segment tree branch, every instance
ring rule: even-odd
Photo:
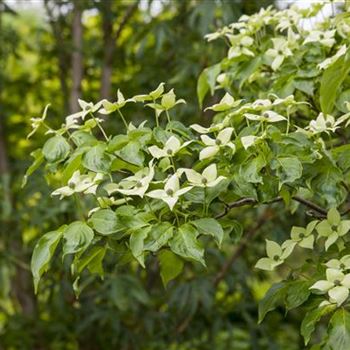
[[[251,197],[246,197],[248,198],[242,198],[236,201],[226,205],[226,206],[223,212],[219,214],[214,218],[218,219],[221,218],[228,214],[229,211],[234,208],[243,206],[248,205],[254,205],[259,203],[256,199]],[[292,199],[300,203],[316,212],[324,217],[327,216],[327,210],[310,201],[305,199],[298,196],[292,196]],[[279,202],[283,200],[281,197],[277,197],[269,201],[261,203],[260,204],[271,204],[277,202]]]
[[[259,233],[259,230],[263,224],[264,224],[274,216],[274,214],[270,209],[266,209],[262,215],[261,215],[256,224],[252,229],[248,231],[244,238],[241,241],[237,248],[228,260],[224,264],[221,269],[217,274],[214,279],[213,283],[216,288],[218,284],[222,281],[234,263],[241,255],[244,251],[247,245],[256,234]]]

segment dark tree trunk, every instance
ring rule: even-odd
[[[73,113],[79,111],[78,99],[81,98],[81,83],[83,76],[83,37],[82,14],[82,9],[80,5],[78,0],[75,0],[74,3],[73,17],[72,30],[73,48],[72,59],[72,86],[70,96],[70,112]]]

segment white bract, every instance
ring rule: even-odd
[[[316,229],[320,237],[326,237],[325,247],[326,251],[332,245],[341,237],[348,233],[350,229],[350,220],[341,220],[341,217],[337,209],[333,208],[329,210],[327,215],[327,219],[320,222],[316,227]]]
[[[306,228],[296,226],[292,227],[291,234],[291,240],[297,243],[300,247],[304,248],[313,249],[314,241],[314,235],[311,233],[313,232],[318,221],[314,220],[308,224]]]
[[[341,271],[337,269],[329,268],[326,271],[326,280],[322,280],[318,281],[310,287],[310,289],[321,294],[327,293],[329,297],[329,302],[335,303],[339,306],[344,303],[344,301],[348,298],[349,294],[350,282],[350,274],[345,274]]]
[[[132,98],[135,101],[140,102],[156,100],[158,98],[164,93],[164,88],[165,82],[164,84],[163,82],[159,84],[157,88],[149,93],[150,94],[137,95]]]
[[[102,101],[103,109],[102,107],[99,111],[99,113],[107,115],[123,107],[129,102],[134,102],[136,101],[132,98],[128,99],[125,99],[123,95],[119,89],[118,88],[117,95],[117,101],[113,103],[106,100],[104,100]]]
[[[82,109],[81,111],[70,115],[66,117],[66,124],[72,124],[81,118],[83,120],[84,120],[86,115],[93,113],[99,110],[105,100],[99,101],[98,103],[94,104],[91,102],[87,102],[83,100],[79,99],[78,100],[79,105]]]
[[[266,55],[272,58],[273,60],[271,66],[271,68],[275,71],[280,67],[283,62],[287,57],[292,56],[292,52],[288,46],[288,42],[283,38],[275,38],[273,39],[272,39],[274,47],[273,48],[266,51]]]
[[[249,48],[254,44],[254,40],[250,36],[244,35],[242,36],[238,35],[226,35],[229,39],[231,46],[228,52],[228,58],[230,59],[238,57],[242,55],[254,57],[255,56],[254,52],[250,49]]]
[[[280,245],[274,241],[266,240],[266,248],[267,258],[262,258],[256,263],[255,267],[260,269],[267,270],[272,270],[276,267],[282,264],[287,257],[291,254],[296,244],[296,243],[289,240],[285,241],[282,245]]]
[[[219,123],[214,125],[213,125],[208,128],[206,128],[198,124],[193,124],[189,127],[191,128],[197,132],[201,134],[205,134],[222,130],[224,126],[224,124],[223,123]]]
[[[320,43],[324,46],[328,47],[332,47],[334,45],[335,41],[334,37],[336,30],[324,31],[312,30],[309,34],[304,41],[303,44],[311,43],[315,42]]]
[[[45,108],[41,117],[39,118],[32,118],[30,119],[33,130],[28,134],[27,139],[29,139],[39,128],[44,122],[46,118],[47,114],[48,106],[49,108],[50,104],[47,104]]]
[[[248,119],[254,121],[265,122],[272,123],[287,120],[286,118],[279,114],[273,111],[265,111],[260,115],[249,113],[245,113],[244,116]]]
[[[98,184],[103,180],[103,174],[100,173],[94,174],[81,175],[79,169],[73,173],[72,177],[68,181],[67,186],[61,187],[54,191],[51,195],[54,196],[59,195],[61,200],[64,197],[74,195],[72,194],[76,193],[95,194]]]
[[[349,118],[349,114],[346,114],[336,120],[335,119],[332,115],[328,115],[327,113],[326,117],[323,113],[320,113],[316,119],[317,120],[314,120],[310,121],[309,126],[305,129],[309,129],[312,133],[316,134],[324,132],[328,133],[331,132],[335,132],[344,121]]]
[[[152,157],[157,159],[167,157],[171,157],[175,155],[180,150],[185,147],[193,141],[187,141],[182,144],[178,138],[174,136],[171,136],[166,142],[164,146],[162,149],[157,146],[152,146],[148,148],[149,152],[151,153]]]
[[[150,192],[147,193],[146,196],[164,201],[169,207],[172,211],[180,196],[192,189],[192,186],[182,188],[181,190],[180,186],[179,179],[177,174],[174,174],[169,178],[165,184],[164,189],[154,190]]]
[[[199,173],[191,169],[179,169],[178,172],[181,173],[185,173],[187,178],[190,185],[196,187],[213,187],[226,178],[227,177],[221,176],[217,177],[217,169],[216,164],[212,164],[210,165],[204,169],[202,173]]]
[[[347,48],[346,45],[342,45],[338,50],[335,55],[324,60],[324,61],[317,65],[317,67],[321,70],[325,69],[332,65],[334,63],[342,56],[347,52]]]
[[[332,259],[328,261],[325,265],[329,268],[337,269],[342,271],[349,270],[350,268],[350,255],[346,255],[339,259]]]
[[[235,145],[230,141],[232,136],[233,128],[229,127],[230,128],[226,128],[219,132],[219,133],[215,140],[206,135],[201,135],[201,139],[204,144],[206,147],[200,151],[199,158],[201,160],[212,157],[213,156],[219,152],[221,147],[226,147],[226,146],[231,148],[234,153],[235,149]]]
[[[243,100],[239,100],[235,101],[235,99],[228,93],[226,93],[223,98],[222,98],[218,104],[214,104],[214,105],[207,108],[204,110],[212,110],[218,112],[222,112],[233,108],[238,106],[242,101]]]
[[[154,168],[151,161],[148,167],[142,169],[133,175],[124,179],[118,184],[110,184],[105,187],[109,195],[115,192],[118,192],[124,195],[131,196],[138,196],[142,198],[146,192],[154,176]]]

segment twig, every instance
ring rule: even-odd
[[[240,243],[237,248],[232,255],[224,264],[219,272],[215,277],[213,283],[215,288],[220,282],[228,272],[231,267],[234,263],[241,255],[244,251],[246,247],[248,242],[250,242],[253,237],[258,233],[261,226],[271,219],[275,215],[267,208],[258,220],[256,225],[249,231],[247,233],[244,238]]]
[[[243,206],[248,205],[252,205],[259,204],[259,203],[256,199],[249,197],[245,198],[242,198],[236,201],[226,205],[226,206],[223,212],[219,214],[214,218],[218,219],[221,218],[226,215],[227,215],[230,210],[234,208]],[[292,196],[292,199],[298,202],[320,214],[324,217],[327,216],[327,210],[310,201],[305,199],[298,196]],[[271,204],[277,202],[279,202],[283,200],[281,197],[277,197],[269,201],[261,203],[262,204]],[[348,212],[345,212],[343,215]]]

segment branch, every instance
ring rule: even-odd
[[[136,2],[128,7],[122,20],[117,30],[113,36],[113,40],[114,42],[117,41],[123,30],[125,26],[126,25],[133,14],[138,7],[139,5],[139,1],[136,1]]]
[[[241,255],[244,251],[247,245],[256,234],[259,233],[259,230],[261,227],[263,225],[275,215],[268,209],[266,209],[262,215],[261,215],[256,224],[250,231],[248,231],[244,238],[240,243],[237,248],[232,255],[224,264],[221,269],[215,277],[213,283],[215,288],[219,284],[221,280],[223,280],[226,275],[234,263]]]
[[[246,197],[248,198],[242,198],[236,201],[226,205],[224,211],[216,216],[215,218],[218,219],[228,214],[229,211],[234,208],[243,206],[248,205],[254,205],[259,203],[256,199],[251,197]],[[292,199],[300,203],[325,217],[327,216],[327,210],[310,201],[305,199],[298,196],[292,196]],[[261,203],[260,204],[271,204],[277,202],[279,202],[283,200],[281,197],[277,197],[269,201]],[[343,215],[346,213],[342,214]]]

